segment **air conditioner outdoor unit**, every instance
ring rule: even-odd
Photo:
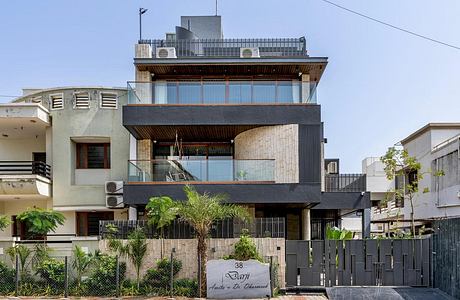
[[[259,48],[240,48],[240,57],[243,58],[260,58]]]
[[[168,58],[166,59],[173,58],[177,58],[176,51],[177,50],[173,47],[157,47],[156,50],[156,58]]]
[[[105,184],[105,193],[108,194],[123,194],[123,181],[106,181]]]
[[[121,195],[106,195],[106,207],[109,208],[124,208],[123,196]]]

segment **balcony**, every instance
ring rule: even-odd
[[[156,47],[175,47],[177,58],[240,58],[240,48],[259,48],[259,57],[265,57],[269,58],[278,57],[286,57],[290,58],[303,57],[308,57],[306,47],[306,40],[304,36],[300,38],[277,38],[255,39],[201,39],[179,40],[166,40],[162,39],[146,40],[140,40],[138,44],[149,44],[152,48],[152,57],[156,57]]]
[[[366,174],[327,174],[325,178],[325,192],[366,192]]]
[[[172,104],[187,105],[206,104],[210,105],[225,104],[317,104],[316,90],[317,82],[304,82],[297,80],[277,80],[273,81],[259,80],[242,81],[234,80],[212,80],[190,81],[161,80],[152,82],[128,82],[128,104]]]
[[[40,161],[0,161],[0,198],[7,198],[13,196],[16,198],[20,198],[22,196],[36,198],[45,198],[51,196],[51,167],[45,163]]]
[[[210,183],[214,182],[223,183],[273,183],[275,180],[275,174],[274,170],[275,160],[240,160],[232,159],[198,160],[176,159],[170,159],[168,160],[130,160],[128,164],[128,182],[135,182],[179,183]]]

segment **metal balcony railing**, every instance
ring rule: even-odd
[[[242,181],[265,182],[275,182],[275,160],[263,160],[219,159],[160,159],[158,160],[130,160],[128,164],[128,182],[229,182]]]
[[[254,218],[252,221],[246,222],[229,219],[226,219],[214,222],[211,228],[210,235],[213,238],[239,238],[243,230],[247,230],[249,235],[253,237],[258,237],[285,238],[285,218],[274,217],[276,218]],[[110,224],[116,228],[116,232],[112,234],[112,237],[126,239],[133,230],[137,228],[142,228],[148,238],[160,238],[160,232],[156,227],[150,224],[145,220],[116,220],[112,221],[99,221],[99,234],[102,239],[107,238],[111,235],[106,226]],[[195,237],[194,228],[184,221],[176,219],[168,226],[163,229],[163,238],[172,239],[190,239]]]
[[[297,80],[160,80],[151,82],[128,82],[128,104],[135,104],[243,104],[296,104],[300,103],[311,104],[317,104],[316,90],[317,82],[305,82]]]
[[[260,57],[307,57],[306,42],[305,36],[299,38],[267,38],[245,39],[201,39],[179,40],[166,40],[162,39],[144,40],[140,40],[138,44],[149,44],[152,48],[152,57],[156,58],[156,47],[175,47],[177,58],[227,58],[225,57],[240,58],[240,48],[258,48]]]
[[[0,175],[30,175],[30,174],[43,176],[48,179],[51,179],[51,167],[44,162],[40,161],[0,161]]]
[[[325,192],[362,192],[366,191],[366,174],[327,174],[325,177]]]

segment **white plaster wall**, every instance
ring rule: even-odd
[[[238,135],[234,140],[235,146],[235,159],[275,159],[275,183],[299,183],[299,177],[298,132],[298,125],[291,124],[289,125],[265,126],[248,130]]]
[[[129,157],[129,133],[122,125],[122,107],[127,101],[126,90],[105,89],[104,92],[116,92],[119,96],[118,109],[99,109],[99,89],[89,89],[90,95],[90,109],[73,109],[72,104],[73,93],[80,90],[64,90],[65,109],[61,110],[52,110],[53,126],[52,150],[53,154],[53,204],[54,208],[81,207],[90,210],[94,207],[105,207],[105,196],[104,183],[98,173],[84,179],[75,172],[75,140],[99,140],[110,141],[111,159],[111,168],[103,179],[112,180],[125,180],[127,176],[127,161]]]
[[[427,193],[419,192],[414,199],[414,214],[416,219],[424,219],[460,216],[460,200],[457,196],[456,187],[442,192],[443,200],[439,202],[448,204],[442,207],[437,205],[437,196],[432,189],[432,184],[433,176],[426,174],[420,183],[419,190],[423,191],[424,188],[428,188],[431,192]],[[446,140],[460,134],[460,129],[431,129],[408,143],[404,146],[411,156],[416,156],[422,166],[422,172],[430,171],[432,161],[436,158],[446,154],[441,150],[434,153],[431,152],[433,148]],[[410,202],[406,200],[405,206],[402,210],[404,215],[410,217]]]
[[[75,169],[75,185],[99,185],[97,186],[104,185],[110,178],[110,169]]]
[[[32,160],[32,152],[46,152],[46,142],[45,135],[41,135],[32,138],[22,139],[18,139],[0,138],[0,160],[24,160],[28,161]]]
[[[38,199],[40,200],[27,198],[22,197],[20,200],[13,199],[5,201],[0,201],[0,215],[6,215],[10,220],[13,215],[17,215],[23,212],[29,208],[36,207],[46,209],[47,207],[47,199]],[[3,231],[0,231],[0,238],[12,238],[12,227],[11,225]]]

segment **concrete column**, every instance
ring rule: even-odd
[[[149,71],[141,71],[136,68],[135,73],[135,77],[136,83],[131,85],[135,90],[135,94],[137,97],[137,99],[130,99],[130,101],[136,101],[136,104],[147,104],[152,103],[152,86],[150,82],[151,80],[151,75]],[[152,58],[152,49],[150,45],[146,44],[135,44],[135,58]]]
[[[366,208],[362,210],[362,238],[370,238],[370,234],[371,228],[370,224],[371,218],[371,208]]]
[[[308,74],[303,74],[301,77],[301,97],[300,101],[301,103],[305,101],[310,98],[310,75]]]
[[[137,208],[135,207],[131,207],[131,205],[128,209],[128,220],[137,220]]]
[[[302,239],[305,240],[311,240],[311,224],[310,213],[310,209],[305,208],[305,209],[302,210]]]
[[[152,141],[149,139],[145,139],[141,140],[137,140],[137,157],[136,166],[142,170],[145,173],[140,175],[142,175],[140,181],[144,180],[148,181],[151,175],[151,164],[150,160],[153,158],[151,157],[152,151]]]

